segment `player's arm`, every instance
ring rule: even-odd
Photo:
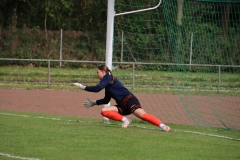
[[[95,86],[85,86],[80,83],[74,83],[72,84],[80,88],[81,89],[91,92],[98,92],[105,88],[108,84],[109,86],[110,81],[111,81],[110,77],[105,77]]]
[[[105,88],[106,86],[110,84],[111,78],[110,80],[110,76],[106,76],[102,78],[99,83],[95,86],[86,86],[85,90],[91,92],[98,92]]]
[[[106,85],[99,85],[99,84],[95,86],[84,86],[83,84],[79,83],[74,83],[72,84],[83,90],[85,90],[91,92],[98,92],[102,90],[105,86]]]
[[[97,100],[96,103],[97,105],[108,104],[110,102],[111,98],[112,97],[107,94],[104,95],[106,96],[102,99]]]
[[[93,101],[88,98],[87,97],[87,101],[84,101],[83,105],[85,106],[83,107],[89,108],[95,105],[96,105],[96,101]]]
[[[89,108],[94,106],[95,105],[108,104],[110,100],[105,99],[101,99],[96,101],[90,100],[92,99],[87,98],[87,101],[84,101],[83,105],[85,106],[83,107]]]
[[[98,99],[100,100],[93,101],[88,98],[86,102],[85,100],[83,104],[84,106],[84,107],[88,108],[93,106],[96,105],[108,104],[110,102],[111,98],[112,97],[108,96],[108,94],[105,94],[105,97],[102,99]]]

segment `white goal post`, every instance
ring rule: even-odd
[[[107,18],[107,27],[106,44],[106,67],[107,65],[109,69],[112,70],[112,66],[113,48],[113,40],[114,22],[114,17],[117,16],[129,14],[142,12],[146,11],[153,10],[159,7],[162,1],[163,0],[159,0],[159,3],[154,7],[143,9],[126,12],[121,13],[117,13],[116,15],[114,7],[115,5],[115,0],[108,0]],[[103,107],[110,106],[110,103],[106,105]],[[103,121],[106,121],[106,118],[104,117]]]
[[[162,1],[163,0],[159,0],[159,3],[154,7],[143,9],[131,11],[120,13],[115,13],[114,7],[115,5],[115,0],[108,0],[107,20],[107,27],[106,44],[106,67],[107,65],[109,69],[112,70],[112,60],[113,44],[113,40],[114,22],[114,17],[117,16],[136,13],[152,10],[153,10],[159,7]]]

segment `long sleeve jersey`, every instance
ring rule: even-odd
[[[105,88],[105,95],[103,99],[100,99],[96,101],[96,104],[99,105],[104,104],[108,104],[112,97],[116,102],[118,104],[120,104],[121,100],[127,95],[132,93],[126,88],[123,85],[118,79],[114,78],[114,82],[115,83],[111,84],[110,83],[112,79],[111,75],[107,74],[100,80],[100,82],[95,86],[86,86],[85,90],[91,92],[98,92]]]

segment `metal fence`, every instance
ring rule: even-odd
[[[240,65],[219,65],[201,64],[181,64],[163,63],[153,63],[135,62],[113,62],[113,65],[131,65],[132,67],[132,79],[131,81],[132,89],[134,89],[135,83],[135,66],[138,65],[147,65],[151,66],[155,65],[168,66],[188,66],[190,71],[193,66],[198,67],[216,67],[218,71],[218,80],[217,89],[217,93],[220,93],[221,83],[221,68],[227,67],[230,68],[240,68]],[[20,59],[4,58],[0,58],[1,61],[17,61],[36,62],[47,62],[48,64],[48,68],[47,66],[48,71],[48,75],[47,80],[48,78],[47,87],[50,88],[51,82],[51,63],[54,62],[59,62],[60,66],[62,62],[79,63],[99,64],[105,64],[105,61],[89,61],[71,60],[57,60],[39,59]]]

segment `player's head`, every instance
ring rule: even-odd
[[[112,81],[110,83],[111,85],[114,81],[114,78],[112,74],[111,70],[109,70],[109,69],[106,65],[102,65],[98,67],[97,70],[97,75],[99,79],[102,79],[106,74],[110,74],[112,77]]]

